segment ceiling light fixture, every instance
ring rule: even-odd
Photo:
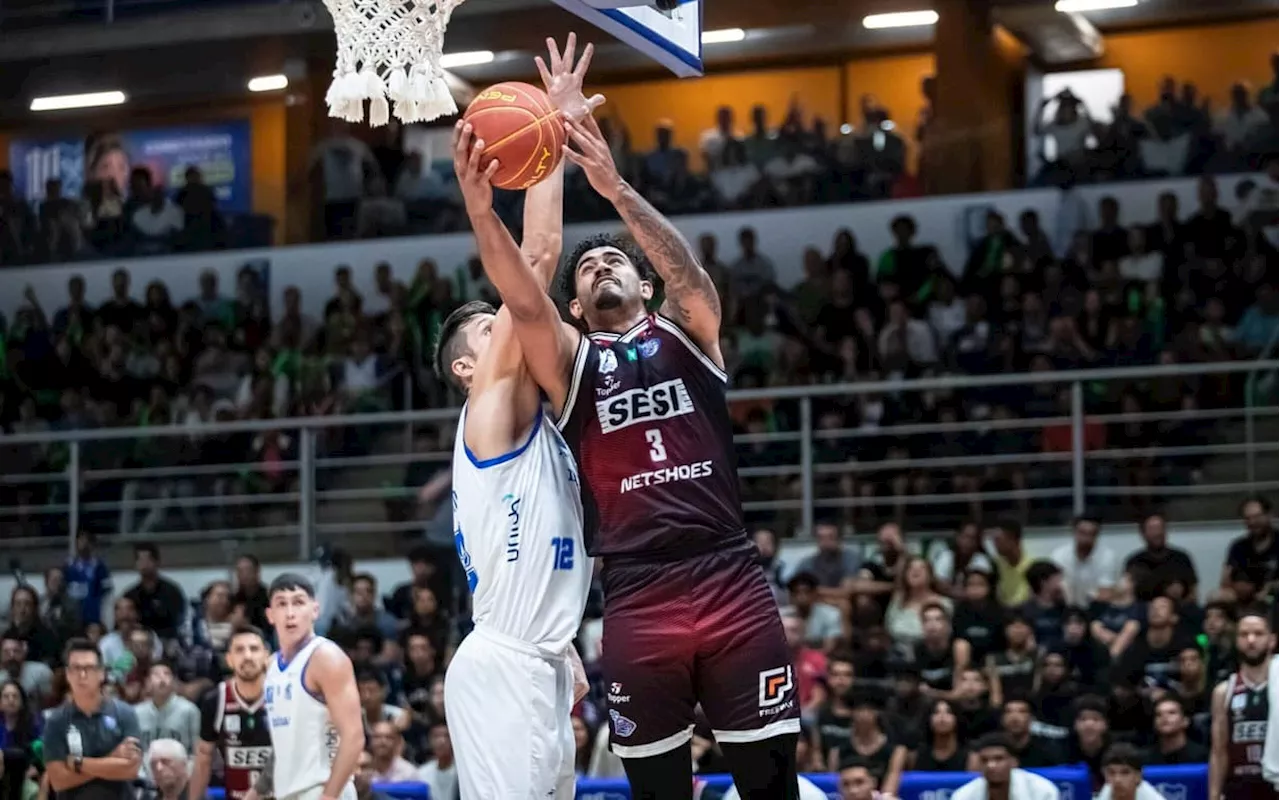
[[[445,69],[486,64],[493,62],[496,55],[491,51],[467,51],[457,53],[445,54],[440,58],[439,66]]]
[[[1056,11],[1064,13],[1083,12],[1136,7],[1140,0],[1057,0],[1055,7]]]
[[[937,12],[932,10],[915,11],[875,14],[864,17],[862,24],[866,29],[881,29],[905,27],[930,26],[938,22],[939,16]]]
[[[248,89],[252,92],[264,92],[281,90],[286,88],[289,84],[289,80],[287,76],[283,74],[277,74],[275,75],[260,76],[252,79],[248,82]]]
[[[703,45],[713,44],[730,43],[743,41],[746,37],[746,31],[741,28],[730,28],[726,29],[721,29],[705,31],[701,34],[701,41]]]
[[[29,110],[36,112],[86,108],[123,104],[126,100],[126,95],[121,91],[106,91],[92,93],[39,97],[32,99]]]

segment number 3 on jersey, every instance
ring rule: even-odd
[[[656,429],[649,429],[644,432],[646,440],[649,445],[649,454],[652,462],[657,462],[665,461],[668,457],[661,430]]]

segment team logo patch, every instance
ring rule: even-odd
[[[117,721],[115,717],[111,716],[103,716],[103,722],[104,726],[109,730],[115,730],[117,727]]]
[[[610,686],[610,693],[615,694],[622,694],[622,684],[619,682],[612,682]]]
[[[788,665],[783,667],[760,671],[759,676],[759,707],[766,708],[776,706],[786,701],[788,693],[792,690],[794,685],[792,667]]]
[[[654,357],[659,352],[661,341],[656,338],[649,338],[640,342],[637,348],[641,357],[646,359]]]
[[[224,721],[225,722],[224,727],[227,733],[238,734],[241,729],[241,722],[238,715],[227,715]]]
[[[600,375],[607,375],[615,371],[618,366],[617,358],[614,352],[610,349],[602,349],[600,353],[598,371]]]
[[[637,727],[636,723],[632,720],[620,714],[618,711],[611,709],[609,712],[613,726],[614,734],[620,738],[627,738],[633,735]]]

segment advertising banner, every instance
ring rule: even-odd
[[[202,125],[100,133],[88,136],[41,140],[13,140],[10,145],[9,161],[17,193],[31,203],[44,199],[46,180],[61,179],[64,196],[80,197],[87,183],[93,181],[113,181],[123,197],[127,195],[129,174],[134,168],[145,167],[150,173],[153,181],[173,191],[184,186],[186,169],[191,166],[199,168],[206,184],[213,188],[221,210],[231,212],[249,212],[252,205],[250,124],[244,120]]]

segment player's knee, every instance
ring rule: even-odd
[[[742,800],[798,800],[799,794],[796,755],[798,735],[792,733],[777,736],[757,742],[723,744],[722,748]]]

